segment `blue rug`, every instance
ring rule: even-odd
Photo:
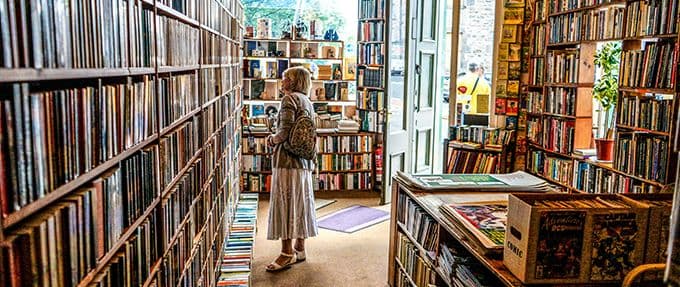
[[[347,233],[352,233],[387,220],[391,217],[388,212],[374,208],[359,205],[355,205],[337,211],[324,216],[318,219],[318,226],[327,229]]]

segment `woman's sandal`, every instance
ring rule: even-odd
[[[294,250],[294,251],[296,255],[297,262],[301,262],[306,260],[306,254],[305,250],[299,251],[295,249]]]
[[[266,271],[271,272],[279,271],[285,269],[290,268],[292,264],[296,263],[297,262],[297,258],[294,254],[296,253],[292,254],[281,253],[281,257],[282,256],[290,258],[287,262],[282,265],[279,265],[276,261],[276,259],[270,263],[271,264],[266,267]]]

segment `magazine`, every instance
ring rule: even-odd
[[[423,189],[456,190],[494,191],[507,192],[515,191],[520,192],[544,192],[554,190],[554,187],[541,179],[522,171],[506,174],[448,174],[426,175],[408,175],[399,171],[397,176],[418,187]]]
[[[456,225],[461,226],[478,240],[485,249],[502,249],[504,244],[507,217],[508,205],[507,201],[501,202],[496,201],[494,202],[483,202],[459,204],[441,204],[440,209],[450,222]]]

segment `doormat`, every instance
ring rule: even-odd
[[[336,202],[338,200],[331,200],[325,199],[315,198],[314,202],[315,206],[315,210],[317,210],[327,206]]]
[[[389,219],[390,215],[388,212],[381,210],[360,205],[355,205],[337,211],[322,217],[318,219],[318,226],[327,229],[347,233],[352,233],[384,221]]]

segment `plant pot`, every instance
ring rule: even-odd
[[[601,161],[611,161],[613,160],[613,156],[614,140],[612,139],[595,139],[596,153],[597,159]]]

